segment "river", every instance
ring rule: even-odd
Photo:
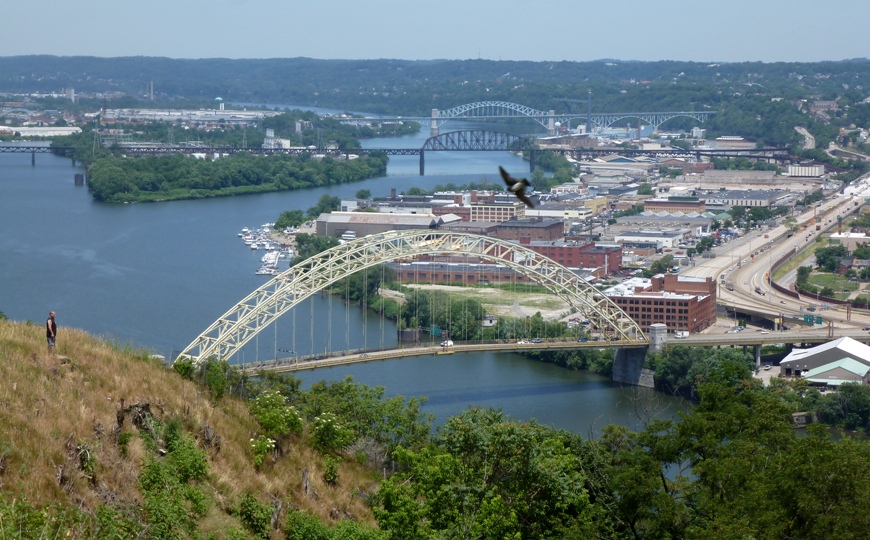
[[[418,176],[418,157],[391,157],[387,176],[354,184],[292,192],[153,204],[111,205],[94,202],[85,187],[74,186],[74,173],[83,172],[67,159],[40,153],[32,167],[30,154],[0,154],[0,308],[11,320],[29,320],[41,325],[50,310],[56,311],[60,326],[59,347],[63,344],[63,327],[76,327],[121,344],[143,347],[172,358],[210,324],[265,281],[254,273],[263,252],[248,250],[236,235],[243,228],[274,221],[283,210],[308,209],[324,194],[348,198],[365,188],[376,197],[417,186],[428,190],[441,183],[499,182],[498,165],[519,173],[529,170],[526,161],[505,152],[428,152],[425,177]],[[671,415],[689,406],[681,400],[646,389],[622,387],[594,374],[575,372],[527,360],[519,354],[484,353],[403,359],[300,373],[304,382],[339,379],[351,374],[359,382],[385,386],[387,395],[428,396],[426,411],[436,414],[438,423],[470,405],[500,408],[518,419],[532,419],[586,435],[611,422],[638,428],[643,417]],[[266,329],[239,355],[238,361],[273,358],[276,350],[285,349],[304,354],[351,347],[391,345],[395,343],[395,325],[320,294],[278,320],[277,327]],[[421,133],[405,137],[364,141],[364,147],[420,147],[428,134],[428,126]],[[474,124],[454,122],[442,127],[442,131],[473,128]]]

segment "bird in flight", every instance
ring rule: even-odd
[[[524,178],[518,179],[511,177],[500,165],[499,170],[503,179],[506,184],[509,191],[516,195],[518,199],[524,203],[530,208],[534,208],[534,205],[531,201],[525,194],[525,187],[530,187],[530,183]]]

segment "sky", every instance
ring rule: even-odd
[[[604,59],[652,61],[675,60],[709,62],[776,61],[807,62],[870,57],[870,0],[360,0],[136,0],[27,0],[0,0],[5,19],[0,32],[0,56],[43,54],[62,56],[152,56],[176,58],[277,58],[306,57],[318,59],[473,59],[551,61],[586,61]]]

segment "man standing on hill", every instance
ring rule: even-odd
[[[49,316],[46,322],[46,336],[47,338],[48,352],[50,356],[53,352],[57,331],[57,324],[55,320],[55,312],[51,310]]]

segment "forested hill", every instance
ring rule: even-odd
[[[731,95],[758,94],[786,99],[833,99],[850,91],[863,99],[870,84],[870,61],[865,59],[809,63],[767,63],[631,62],[612,60],[581,62],[552,62],[465,60],[411,61],[399,60],[322,60],[306,58],[268,59],[175,59],[151,57],[104,58],[88,57],[19,56],[0,58],[0,92],[57,92],[65,88],[75,88],[76,92],[116,92],[143,97],[152,81],[157,99],[222,99],[239,102],[274,103],[328,107],[403,115],[427,115],[432,108],[444,109],[470,102],[485,100],[506,100],[541,109],[585,111],[585,105],[569,102],[564,98],[584,100],[591,89],[594,110],[601,112],[710,109]]]

